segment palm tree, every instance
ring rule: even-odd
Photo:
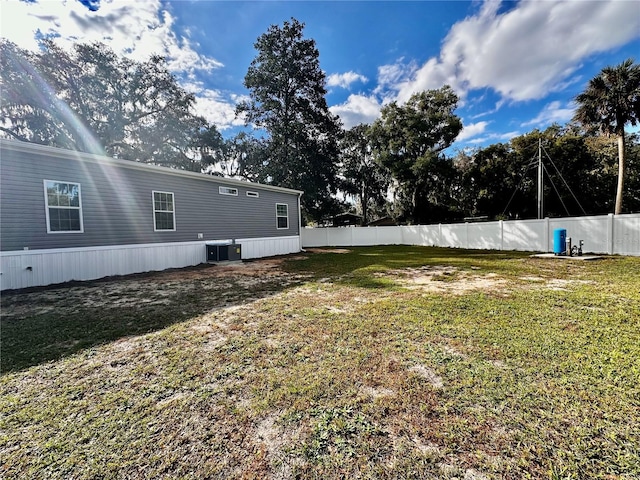
[[[633,59],[629,59],[614,67],[605,67],[600,73],[590,80],[584,92],[576,96],[575,100],[578,106],[573,118],[589,130],[598,130],[603,134],[617,137],[618,147],[618,180],[614,214],[620,214],[622,210],[622,202],[625,166],[625,125],[629,123],[635,126],[640,119],[640,65],[635,63]]]

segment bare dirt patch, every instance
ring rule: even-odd
[[[366,386],[360,388],[360,393],[364,395],[375,399],[386,397],[393,397],[396,393],[394,390],[386,388],[380,387],[376,387],[378,388]]]
[[[271,456],[276,456],[284,444],[290,439],[282,427],[277,424],[281,412],[275,412],[260,420],[256,426],[255,435],[256,440],[261,443],[266,447],[267,453]]]
[[[349,253],[352,251],[348,249],[334,248],[309,248],[305,250],[310,253],[325,253],[344,254]]]
[[[469,271],[446,265],[444,266],[425,266],[418,268],[409,268],[389,271],[378,274],[379,277],[392,279],[396,283],[410,290],[419,290],[431,293],[445,293],[455,295],[463,295],[475,291],[479,291],[495,295],[503,296],[508,295],[518,288],[558,291],[570,291],[578,286],[593,283],[585,280],[573,279],[546,278],[538,276],[522,276],[517,278],[517,282],[507,280],[495,273],[479,274],[474,267]]]
[[[529,288],[533,288],[555,291],[569,291],[577,286],[582,285],[592,284],[593,282],[585,280],[575,279],[544,278],[538,276],[525,276],[517,278]]]
[[[453,357],[457,357],[463,359],[468,359],[467,355],[454,348],[453,346],[444,344],[446,345],[440,345],[440,347],[444,352]]]
[[[406,288],[413,290],[421,290],[429,292],[439,292],[460,295],[473,291],[495,292],[502,289],[506,289],[507,281],[492,273],[485,275],[472,274],[451,266],[425,266],[418,268],[411,268],[386,272],[380,276],[392,279]]]
[[[434,388],[438,389],[444,387],[443,379],[434,371],[428,367],[422,364],[418,364],[411,367],[409,371],[414,373],[428,381]]]
[[[213,265],[205,264],[193,267],[117,277],[110,277],[105,279],[11,292],[3,292],[1,317],[8,319],[15,319],[52,313],[58,313],[65,309],[73,313],[86,308],[96,309],[113,308],[140,309],[140,308],[169,306],[190,295],[200,295],[211,300],[212,308],[229,305],[253,292],[259,292],[268,284],[274,284],[279,287],[286,287],[306,277],[302,275],[293,275],[284,271],[281,267],[285,257],[278,257],[226,265]]]

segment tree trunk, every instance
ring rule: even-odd
[[[413,187],[412,198],[412,218],[411,220],[413,224],[419,223],[420,222],[416,222],[417,210],[417,196],[418,192],[417,191],[417,187]]]
[[[618,170],[618,176],[617,189],[614,213],[617,215],[622,213],[622,203],[624,180],[624,175],[625,167],[624,163],[625,157],[625,138],[624,132],[618,136],[618,157],[619,161]]]
[[[368,191],[365,187],[363,190],[362,200],[362,209],[363,217],[362,226],[366,226],[368,223]]]

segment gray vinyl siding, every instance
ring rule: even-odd
[[[203,234],[203,240],[275,237],[299,235],[298,194],[284,189],[275,189],[251,183],[230,185],[206,175],[179,176],[169,170],[129,168],[120,162],[90,161],[79,157],[61,158],[61,154],[49,155],[45,152],[22,149],[2,148],[0,159],[0,246],[2,251],[119,245],[172,242],[197,241],[199,232]],[[84,233],[47,233],[43,179],[80,183]],[[176,231],[154,231],[152,191],[170,192],[174,194]],[[289,229],[279,231],[276,227],[276,202],[289,204]],[[220,195],[218,189],[220,185],[238,188],[238,196]],[[246,190],[259,192],[259,198],[247,197]]]

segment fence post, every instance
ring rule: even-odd
[[[441,247],[442,245],[442,225],[440,222],[438,225],[439,229],[438,246]]]
[[[607,231],[608,233],[607,238],[608,236],[608,252],[610,255],[614,254],[614,227],[615,215],[610,213],[608,216],[608,227]]]
[[[500,249],[501,251],[504,250],[504,222],[503,220],[499,220],[500,240]]]
[[[545,227],[544,225],[545,231],[545,236],[544,234],[545,239],[545,243],[543,251],[545,252],[549,252],[550,236],[550,221],[549,217],[545,217]]]
[[[465,233],[466,241],[465,248],[469,249],[469,222],[465,222]]]

